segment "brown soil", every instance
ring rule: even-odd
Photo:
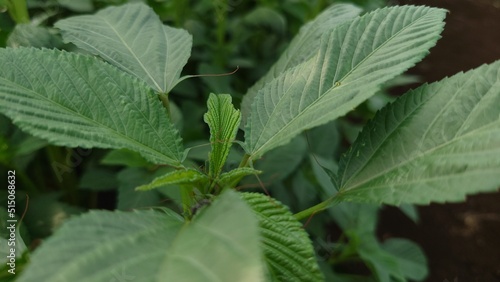
[[[426,281],[475,282],[500,281],[500,192],[470,196],[465,203],[423,206],[419,207],[421,221],[417,226],[408,220],[396,208],[387,208],[383,211],[379,230],[382,237],[407,237],[421,245],[428,257],[430,269],[430,275]],[[443,37],[431,51],[430,55],[409,73],[421,75],[423,81],[433,82],[461,71],[465,71],[500,59],[500,0],[416,0],[414,1],[397,1],[401,4],[424,5],[439,7],[449,10]]]

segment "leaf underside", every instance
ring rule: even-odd
[[[148,211],[122,212],[92,211],[80,217],[69,220],[32,255],[30,264],[19,278],[20,282],[37,282],[42,281],[61,282],[72,281],[76,282],[92,281],[96,282],[125,281],[161,282],[172,281],[187,282],[206,281],[229,282],[239,281],[246,282],[263,282],[263,268],[258,239],[258,223],[252,211],[236,193],[230,191],[221,196],[191,222],[186,223],[171,211],[160,212]]]
[[[75,218],[66,223],[52,236],[43,243],[31,257],[31,262],[19,278],[19,282],[52,281],[50,282],[83,281],[108,282],[114,279],[127,279],[146,281],[160,281],[153,278],[160,270],[160,262],[165,258],[165,252],[169,247],[183,223],[178,218],[157,212],[150,211],[124,212],[92,211],[80,217]]]
[[[252,103],[259,90],[265,85],[280,75],[286,70],[295,66],[311,58],[318,50],[321,42],[320,37],[332,30],[336,26],[350,20],[359,15],[363,11],[359,8],[350,4],[334,4],[321,13],[312,21],[306,24],[300,29],[299,33],[295,36],[286,50],[280,57],[278,61],[272,66],[268,73],[250,88],[244,96],[241,106],[243,124],[246,123],[246,119],[250,113]]]
[[[343,200],[378,202],[390,204],[410,203],[425,204],[431,202],[460,201],[464,199],[466,194],[497,190],[500,185],[500,89],[500,60],[490,65],[485,65],[471,71],[457,75],[429,85],[424,85],[407,93],[377,114],[373,120],[366,126],[346,155],[342,158],[339,171],[340,187],[339,198]]]
[[[188,230],[181,232],[163,264],[165,271],[157,277],[168,277],[164,281],[175,281],[188,282],[195,281],[232,282],[236,281],[249,282],[264,282],[264,266],[261,249],[259,245],[259,231],[258,222],[251,209],[240,197],[239,193],[228,190],[205,210],[195,217],[192,225],[188,225]]]
[[[144,81],[153,89],[158,92],[167,93],[177,84],[182,69],[190,55],[192,43],[192,37],[187,31],[170,27],[164,25],[152,9],[143,4],[129,4],[116,7],[109,7],[98,12],[94,15],[77,16],[59,21],[54,25],[60,29],[64,40],[75,44],[80,48],[93,54],[98,55],[110,63]]]
[[[94,58],[53,50],[27,48],[9,49],[0,49],[0,92],[0,111],[10,118],[23,130],[31,134],[44,139],[56,145],[73,147],[126,148],[138,152],[152,163],[179,165],[183,151],[181,141],[177,131],[170,122],[164,109],[156,96],[146,85],[112,66]]]
[[[322,37],[319,49],[313,57],[281,74],[260,89],[253,102],[250,116],[245,127],[245,150],[255,159],[271,149],[289,142],[292,138],[304,130],[326,123],[346,113],[375,93],[381,84],[402,73],[424,57],[437,40],[443,27],[444,10],[425,7],[403,6],[380,9],[334,28],[332,32]]]

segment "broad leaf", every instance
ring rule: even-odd
[[[279,147],[266,153],[261,160],[255,161],[253,165],[254,168],[263,172],[259,177],[264,185],[268,186],[283,180],[297,169],[304,157],[307,150],[307,140],[302,136],[298,136],[289,143],[284,146]],[[251,185],[256,186],[260,185],[255,177],[250,176],[243,179],[241,183],[244,185]]]
[[[141,191],[145,191],[149,190],[163,186],[177,184],[208,184],[209,180],[208,176],[203,173],[193,169],[183,169],[181,170],[177,170],[156,178],[148,184],[142,185],[136,188],[136,190]]]
[[[218,178],[225,163],[231,147],[236,135],[240,121],[240,112],[233,107],[231,96],[227,94],[210,94],[209,98],[207,102],[208,107],[208,111],[204,116],[204,121],[210,126],[210,141],[212,149],[209,156],[209,176],[213,178]]]
[[[250,112],[253,101],[258,92],[264,85],[280,75],[286,70],[299,64],[311,58],[317,52],[320,47],[320,39],[322,35],[331,31],[334,27],[351,19],[359,15],[362,10],[355,6],[348,4],[337,4],[331,6],[320,14],[312,21],[301,27],[299,33],[295,36],[286,50],[275,64],[271,68],[268,73],[249,89],[243,99],[241,106],[244,123]]]
[[[144,81],[157,92],[167,93],[177,84],[182,69],[190,55],[192,42],[192,37],[184,30],[164,26],[161,21],[151,8],[143,4],[128,4],[117,7],[109,7],[98,12],[94,15],[77,16],[59,21],[54,25],[60,29],[65,41],[70,42],[87,51],[100,56],[112,64]]]
[[[134,191],[136,187],[149,182],[162,175],[167,173],[172,168],[164,167],[160,168],[156,171],[152,171],[145,168],[135,167],[126,168],[119,172],[116,177],[119,182],[116,209],[123,210],[127,210],[157,206],[165,200],[160,196],[160,192],[158,189],[147,191],[140,191],[142,192]],[[181,192],[177,189],[167,189],[178,194]]]
[[[35,47],[40,48],[44,47],[49,48],[59,48],[63,45],[60,36],[56,35],[56,30],[40,26],[36,26],[31,24],[18,24],[10,34],[7,40],[7,46],[12,47],[18,47],[22,46],[27,47]]]
[[[176,237],[183,224],[182,220],[174,215],[151,211],[123,212],[91,211],[83,216],[74,218],[66,223],[52,236],[47,239],[31,256],[31,262],[19,277],[18,281],[49,281],[53,282],[80,281],[104,282],[125,280],[162,281],[155,278],[161,268],[161,261],[165,259],[167,251]]]
[[[405,239],[397,238],[392,238],[387,240],[382,244],[382,248],[387,252],[398,258],[397,263],[398,261],[399,268],[403,276],[417,281],[421,281],[428,275],[427,260],[421,248],[415,243],[411,241]]]
[[[175,214],[168,210],[164,212],[146,211],[124,212],[92,211],[80,217],[72,219],[60,228],[56,234],[48,239],[36,250],[31,258],[31,263],[17,280],[21,282],[32,281],[49,281],[53,282],[80,281],[106,282],[113,281],[142,281],[146,282],[181,281],[219,281],[223,282],[246,281],[262,281],[263,270],[258,240],[258,223],[249,207],[234,192],[229,191],[213,203],[191,222],[184,222]]]
[[[271,149],[286,143],[302,131],[328,122],[346,113],[375,93],[381,84],[398,75],[419,61],[435,43],[443,27],[444,10],[425,7],[403,6],[378,10],[337,27],[330,33],[322,36],[319,50],[310,59],[286,71],[265,85],[257,94],[251,107],[251,113],[245,128],[245,150],[255,160]]]
[[[88,190],[97,191],[104,191],[116,189],[118,186],[118,182],[116,176],[116,172],[112,170],[100,166],[94,167],[96,166],[91,166],[86,169],[83,173],[79,181],[79,188]]]
[[[355,244],[358,255],[371,270],[374,277],[376,277],[376,281],[383,282],[405,281],[404,278],[404,274],[400,267],[399,258],[384,250],[373,233],[369,232],[364,233],[356,231],[349,231],[345,232],[350,244]]]
[[[173,127],[156,95],[144,84],[110,65],[94,58],[53,50],[42,50],[27,48],[17,49],[0,49],[0,92],[0,112],[12,119],[15,124],[28,133],[47,140],[56,145],[74,147],[126,148],[140,153],[151,162],[179,166],[183,151],[177,130]]]
[[[133,151],[126,149],[120,149],[118,150],[113,150],[109,152],[101,159],[100,163],[106,165],[123,165],[129,167],[146,167],[149,163],[139,154]]]
[[[409,203],[426,204],[432,201],[438,202],[463,200],[466,194],[497,190],[500,184],[500,106],[500,61],[465,73],[461,73],[429,85],[424,85],[407,93],[392,104],[386,107],[367,125],[349,151],[342,159],[339,174],[341,181],[339,196],[341,200],[380,202],[391,204]]]
[[[245,203],[238,194],[229,190],[225,193],[208,208],[196,217],[192,225],[187,225],[187,229],[181,233],[170,250],[166,259],[163,263],[164,271],[159,273],[159,277],[169,277],[165,281],[200,281],[255,282],[264,281],[264,266],[259,240],[259,230],[257,220],[251,210]]]
[[[316,261],[315,254],[310,240],[301,223],[296,220],[287,207],[275,200],[262,194],[252,193],[243,193],[243,198],[250,206],[254,211],[259,221],[261,237],[261,242],[268,268],[270,281],[305,282],[310,281],[312,282],[323,281],[323,276]]]

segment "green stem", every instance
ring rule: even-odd
[[[28,12],[27,7],[26,0],[7,0],[6,2],[7,8],[11,17],[16,23],[16,24],[29,23],[30,21]]]
[[[245,154],[243,158],[242,159],[242,160],[239,165],[238,168],[246,167],[248,166],[248,162],[250,158],[250,155],[249,154]]]
[[[247,167],[249,166],[248,163],[250,159],[251,155],[247,154],[245,154],[242,159],[238,167],[238,168]],[[229,187],[234,187],[240,182],[243,177],[236,179],[231,183],[230,183]]]
[[[159,97],[164,107],[167,111],[168,117],[171,118],[170,105],[168,97],[168,94],[164,93],[160,93],[159,96]]]
[[[192,194],[193,190],[191,186],[187,185],[180,185],[181,198],[183,211],[183,215],[186,220],[190,218],[191,216],[191,208],[193,200],[192,198]]]
[[[309,217],[314,214],[315,214],[328,208],[337,202],[338,202],[338,199],[335,194],[335,196],[331,197],[324,201],[318,204],[300,212],[299,212],[293,215],[297,220],[301,220]]]

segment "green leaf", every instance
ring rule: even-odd
[[[284,146],[279,147],[265,154],[263,158],[254,162],[254,168],[263,172],[259,177],[260,179],[266,186],[283,180],[293,172],[300,164],[304,157],[307,150],[307,142],[303,136],[298,136],[289,143]],[[256,181],[255,177],[248,177],[242,180],[242,184],[247,185],[260,185]]]
[[[125,212],[92,211],[82,216],[73,218],[61,227],[57,233],[47,239],[31,256],[31,262],[17,281],[50,281],[54,282],[73,281],[119,281],[119,277],[128,277],[134,280],[140,279],[144,281],[161,281],[154,278],[159,271],[160,265],[183,223],[179,218],[159,212],[149,211]]]
[[[245,122],[250,112],[253,101],[259,90],[263,88],[265,84],[270,82],[286,70],[295,66],[311,58],[316,53],[320,46],[320,40],[321,36],[331,31],[336,26],[358,16],[361,11],[358,7],[348,4],[337,4],[331,6],[320,14],[312,21],[301,27],[299,33],[294,37],[289,46],[276,63],[271,68],[265,76],[261,78],[258,82],[249,89],[243,99],[241,107],[243,122]]]
[[[163,186],[175,184],[195,184],[204,183],[202,184],[208,183],[209,179],[207,175],[203,174],[203,173],[193,169],[185,169],[181,170],[177,170],[166,174],[162,176],[158,177],[148,184],[142,185],[136,188],[137,191],[145,191],[149,190]]]
[[[150,87],[159,92],[168,93],[179,81],[179,77],[182,69],[190,55],[192,42],[192,37],[184,30],[164,26],[161,21],[151,8],[143,4],[129,4],[116,7],[109,7],[98,12],[94,15],[77,16],[58,21],[55,26],[60,29],[64,40],[70,42],[87,51],[100,56],[108,62],[146,82]]]
[[[58,4],[66,8],[75,12],[83,13],[87,12],[91,12],[94,10],[94,6],[92,0],[81,0],[77,1],[71,0],[57,0]]]
[[[405,239],[397,238],[392,238],[387,240],[382,244],[382,248],[389,253],[396,257],[401,273],[407,278],[418,281],[422,281],[428,275],[427,260],[423,252],[419,246],[415,243],[411,241]]]
[[[317,182],[321,188],[322,196],[326,198],[333,195],[337,192],[337,188],[335,185],[335,179],[330,176],[334,176],[332,172],[332,168],[336,167],[336,163],[331,159],[326,159],[320,156],[314,154],[310,154],[309,159],[312,169],[312,171],[315,177]]]
[[[211,93],[207,102],[208,111],[204,116],[204,121],[210,126],[210,141],[212,149],[209,156],[209,176],[212,178],[218,178],[225,163],[231,147],[236,135],[240,121],[240,112],[233,107],[231,95],[225,94],[220,94],[218,95]]]
[[[346,113],[377,92],[381,84],[400,74],[420,60],[436,42],[443,27],[444,10],[425,7],[403,6],[378,10],[337,27],[330,33],[322,36],[319,49],[311,58],[281,74],[261,88],[252,103],[250,116],[245,127],[245,150],[255,160],[268,151],[278,146],[285,144],[302,131],[328,122]]]
[[[139,153],[126,149],[121,149],[117,150],[113,150],[109,152],[101,159],[100,163],[106,165],[122,165],[130,167],[144,167],[149,164]]]
[[[243,19],[243,23],[253,28],[261,26],[278,34],[282,36],[285,34],[287,25],[286,22],[286,18],[280,13],[274,9],[267,7],[263,6],[259,6],[247,13]]]
[[[377,278],[376,281],[385,282],[404,281],[404,275],[401,270],[398,262],[399,258],[384,250],[381,246],[372,232],[362,233],[355,233],[348,231],[346,233],[350,241],[356,241],[357,245],[357,249],[359,256],[372,271],[373,275]]]
[[[154,206],[158,206],[161,201],[160,194],[158,189],[147,191],[135,191],[135,188],[140,185],[151,181],[160,176],[168,172],[172,168],[164,167],[159,169],[158,171],[152,172],[144,168],[134,167],[126,168],[119,172],[116,177],[119,184],[118,189],[117,204],[116,208],[120,210],[129,210]]]
[[[378,215],[379,207],[375,205],[371,204],[367,204],[351,203],[343,202],[329,208],[328,211],[332,217],[341,229],[345,231],[350,230],[360,234],[365,233],[373,233],[376,231],[376,227],[378,220]]]
[[[187,282],[196,281],[223,281],[232,282],[236,281],[249,282],[254,282],[264,281],[264,267],[261,250],[259,243],[259,230],[257,220],[251,210],[236,192],[228,190],[208,208],[196,217],[192,225],[187,225],[188,229],[180,234],[169,252],[167,257],[163,264],[163,270],[158,277],[168,277],[167,281],[183,281]]]
[[[222,173],[219,179],[218,183],[220,186],[225,187],[232,184],[233,182],[238,180],[245,176],[254,175],[262,173],[261,171],[248,167],[240,167],[242,168],[237,168],[225,173]]]
[[[30,230],[30,234],[32,238],[44,238],[53,234],[66,220],[85,211],[83,208],[67,204],[59,200],[61,197],[61,193],[55,193],[45,193],[40,196],[31,198],[29,200],[29,207],[23,221],[28,226],[36,226],[36,228]]]
[[[324,281],[323,276],[316,261],[314,250],[311,242],[301,223],[295,219],[286,206],[271,198],[261,194],[253,193],[242,193],[243,198],[250,206],[254,211],[259,221],[261,237],[261,244],[267,264],[270,278],[270,281],[304,282],[311,281],[311,282]]]
[[[426,204],[430,202],[459,201],[463,200],[466,194],[497,190],[500,185],[500,110],[500,60],[490,65],[485,65],[466,73],[462,73],[429,85],[424,85],[407,93],[396,101],[379,112],[360,134],[348,153],[341,160],[341,167],[339,171],[340,186],[339,199],[344,200],[379,202],[396,205],[404,203]]]
[[[175,281],[197,282],[214,281],[228,282],[241,281],[262,281],[263,270],[258,240],[258,223],[249,207],[234,192],[229,191],[214,202],[191,222],[183,223],[180,217],[168,210],[164,212],[148,211],[123,212],[93,211],[69,221],[53,236],[46,240],[35,252],[31,258],[31,262],[19,278],[18,282],[43,281],[59,282],[72,281],[83,281],[104,282],[125,280],[150,282]]]
[[[12,47],[18,47],[22,46],[29,47],[35,47],[40,48],[44,47],[49,48],[59,48],[63,45],[60,37],[56,34],[55,29],[51,29],[44,27],[39,26],[35,26],[31,24],[17,24],[7,40],[7,46]]]
[[[397,207],[401,210],[400,211],[415,223],[419,223],[419,219],[420,221],[418,210],[416,206],[412,204],[401,204],[401,205]]]
[[[333,121],[328,123],[314,128],[310,130],[306,131],[306,136],[310,151],[316,155],[328,159],[333,159],[336,153],[340,148],[342,136],[339,130],[339,127],[336,121]]]
[[[0,65],[4,66],[0,71],[0,111],[13,120],[15,124],[28,133],[47,140],[55,145],[74,147],[126,148],[138,152],[151,162],[179,166],[183,151],[181,141],[177,131],[172,125],[156,95],[144,84],[108,64],[94,58],[53,50],[41,50],[29,48],[0,49]]]
[[[118,183],[116,177],[116,173],[113,171],[105,168],[99,167],[91,167],[86,170],[81,177],[79,185],[79,188],[88,190],[97,191],[103,191],[116,189],[118,187]]]

